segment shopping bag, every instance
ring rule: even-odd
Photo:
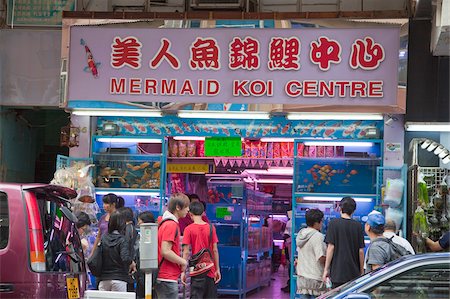
[[[190,258],[189,263],[190,276],[196,276],[204,273],[210,270],[214,265],[214,258],[213,260],[212,254],[209,248],[203,248],[198,252]],[[209,246],[212,247],[212,224],[210,224]]]
[[[102,271],[102,244],[100,241],[96,249],[89,259],[87,260],[87,264],[91,272],[95,277],[99,277],[101,275]]]
[[[202,248],[197,254],[193,255],[189,261],[190,272],[190,276],[196,276],[206,272],[214,266],[214,262],[210,250],[207,248]]]

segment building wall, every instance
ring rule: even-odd
[[[14,110],[7,109],[0,107],[0,181],[7,182],[34,182],[36,153],[37,137],[35,130],[28,127],[26,123],[18,118]]]
[[[409,38],[408,57],[409,55],[408,70],[407,99],[407,108],[406,121],[427,122],[450,122],[449,68],[450,64],[450,57],[440,56],[433,56],[430,50],[431,31],[432,27],[431,20],[417,20],[411,19],[409,29]]]

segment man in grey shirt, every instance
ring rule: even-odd
[[[381,241],[375,242],[376,239],[380,238],[384,238],[383,236],[385,221],[385,217],[380,213],[376,211],[372,211],[368,216],[367,222],[365,224],[365,232],[369,237],[371,241],[370,245],[366,252],[365,261],[366,267],[366,271],[369,272],[376,269],[389,262],[391,258],[391,252],[389,243]]]

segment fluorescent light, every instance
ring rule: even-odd
[[[446,149],[444,150],[440,153],[439,152],[438,157],[442,159],[443,158],[450,154],[449,150]]]
[[[436,149],[439,145],[437,142],[433,142],[432,144],[431,142],[431,145],[427,147],[427,151],[431,152]]]
[[[442,163],[444,164],[448,164],[450,161],[450,155],[447,155],[446,157],[442,159]]]
[[[273,167],[275,168],[270,168],[267,170],[268,174],[277,175],[293,175],[293,167]]]
[[[450,123],[432,123],[422,122],[424,123],[406,122],[405,127],[406,131],[410,131],[431,132],[450,132]]]
[[[264,137],[259,140],[262,142],[294,142],[294,138],[274,138]]]
[[[183,118],[201,118],[224,119],[270,119],[270,114],[266,112],[232,112],[224,111],[220,112],[212,111],[178,111],[178,117]]]
[[[287,220],[288,219],[287,215],[271,215],[273,219],[283,220]]]
[[[311,112],[311,113],[306,112],[304,113],[287,113],[287,119],[292,120],[383,120],[383,115],[376,113],[315,113]]]
[[[373,146],[373,143],[371,142],[342,142],[344,141],[339,142],[335,142],[317,141],[308,141],[304,142],[305,146],[343,146],[362,147],[368,147]]]
[[[187,141],[204,141],[205,139],[205,137],[197,136],[174,136],[173,138],[174,140]]]
[[[245,172],[249,174],[270,175],[293,175],[293,168],[291,167],[273,167],[275,168],[263,169],[246,169],[242,172]]]
[[[104,137],[99,137],[101,138],[97,138],[98,143],[99,142],[110,143],[162,143],[162,141],[161,139],[151,138],[124,138]]]
[[[444,151],[445,147],[443,145],[439,145],[434,151],[435,156],[436,155],[440,155],[439,154]]]
[[[86,116],[126,116],[147,117],[162,117],[162,112],[160,111],[147,110],[135,109],[74,109],[71,113],[75,115]]]
[[[428,139],[424,141],[421,145],[421,147],[422,149],[426,149],[432,142],[433,141]]]
[[[125,195],[125,196],[129,195],[134,196],[132,195],[139,196],[151,196],[155,197],[160,195],[160,193],[158,192],[139,191],[134,191],[136,192],[130,191],[128,191],[114,190],[113,193],[117,195]],[[111,190],[106,190],[108,191],[96,191],[96,194],[99,195],[105,195],[111,193],[112,193]]]
[[[301,198],[306,201],[339,201],[342,199],[339,197],[333,197],[315,196],[306,196]],[[362,198],[354,197],[353,199],[357,202],[372,202],[373,199],[371,198]]]
[[[291,179],[259,179],[254,181],[257,183],[265,183],[282,184],[292,184],[293,182],[293,180]]]

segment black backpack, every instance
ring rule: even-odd
[[[390,248],[390,258],[389,262],[392,261],[396,260],[402,256],[411,255],[411,253],[407,249],[400,245],[394,242],[393,241],[394,236],[390,237],[392,238],[378,238],[371,243],[374,243],[378,241],[382,241],[388,243]]]

